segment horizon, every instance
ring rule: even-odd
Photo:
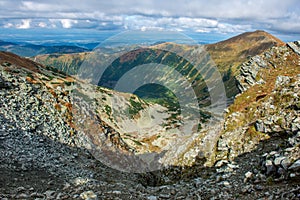
[[[42,29],[38,28],[30,29],[15,29],[11,28],[1,29],[0,27],[0,41],[16,43],[17,44],[24,44],[24,43],[36,45],[53,46],[61,46],[65,45],[76,46],[81,46],[87,48],[85,45],[89,45],[96,46],[113,37],[127,31],[107,31],[93,30],[71,29]],[[245,32],[237,33],[209,33],[187,32],[177,32],[183,35],[190,38],[195,41],[195,43],[203,45],[208,44],[212,44],[218,42],[223,41],[243,33]],[[296,35],[290,35],[269,33],[273,35],[284,42],[290,42],[300,40],[300,36]],[[152,43],[161,42],[153,37]],[[164,31],[155,31],[157,34],[164,33]],[[145,41],[142,37],[140,41]],[[139,31],[143,33],[148,31]],[[139,41],[136,37],[135,40]],[[251,30],[246,32],[252,32]],[[173,38],[168,38],[171,40]]]
[[[271,34],[285,42],[300,40],[300,7],[297,0],[286,0],[288,1],[272,0],[260,1],[256,0],[238,1],[240,0],[219,1],[213,0],[208,2],[201,0],[193,0],[188,2],[178,1],[162,1],[154,0],[143,2],[138,2],[131,0],[125,0],[121,2],[114,0],[107,2],[92,0],[88,2],[84,2],[77,0],[53,0],[29,1],[18,0],[14,1],[4,0],[0,0],[0,40],[12,42],[28,42],[34,44],[57,44],[101,42],[114,35],[125,31],[174,31],[179,33],[183,33],[200,44],[204,44],[213,43],[227,39],[245,32],[251,32],[257,30],[263,30]]]

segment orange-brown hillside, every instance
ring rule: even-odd
[[[231,38],[227,40],[212,44],[206,45],[207,49],[214,60],[216,64],[223,66],[227,64],[235,66],[235,65],[245,61],[247,57],[257,55],[268,49],[273,46],[282,46],[286,44],[281,40],[268,33],[264,31],[259,30],[252,32],[247,32]]]
[[[13,64],[20,67],[26,68],[30,70],[35,72],[39,72],[38,64],[29,59],[24,58],[12,53],[8,52],[6,52],[0,51],[0,64],[4,63],[5,62],[9,62],[7,63]]]
[[[225,85],[228,97],[233,96],[238,93],[238,91],[235,85],[235,80],[234,76],[238,75],[238,67],[250,57],[257,55],[274,46],[284,46],[285,44],[284,42],[270,34],[264,31],[259,30],[252,32],[247,32],[231,38],[230,39],[213,44],[206,45],[207,50],[217,66],[220,72],[223,76]]]

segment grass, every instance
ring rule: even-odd
[[[137,98],[132,96],[129,101],[130,103],[129,109],[129,113],[132,117],[139,113],[139,111],[143,110],[143,107],[141,102],[140,99]]]

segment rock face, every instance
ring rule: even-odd
[[[300,75],[298,75],[295,79],[285,76],[278,76],[275,85],[275,89],[272,94],[268,101],[264,102],[261,106],[260,113],[264,116],[256,121],[255,126],[256,130],[263,133],[279,133],[283,132],[290,133],[296,132],[300,130],[300,126],[299,121],[300,121],[299,108],[299,103],[300,89],[299,85]]]
[[[238,89],[242,92],[246,91],[249,88],[257,84],[265,84],[266,80],[264,80],[264,75],[260,72],[264,69],[276,69],[276,67],[280,67],[274,62],[270,59],[276,55],[281,56],[282,60],[286,60],[288,56],[290,56],[291,52],[290,52],[288,47],[287,46],[283,46],[281,47],[275,47],[271,48],[271,50],[265,52],[259,55],[257,55],[253,57],[247,62],[242,64],[240,70],[240,74],[236,76],[237,83]]]
[[[261,68],[266,68],[267,66],[266,62],[264,60],[261,56],[257,55],[257,56],[251,58],[247,63],[243,63],[241,69],[241,74],[236,77],[236,78],[238,82],[238,89],[242,92],[247,90],[247,89],[255,84],[262,84],[266,82],[262,79],[257,80],[257,76],[260,69]]]

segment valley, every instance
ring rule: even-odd
[[[0,51],[0,122],[0,157],[1,179],[0,197],[10,199],[44,198],[55,199],[118,199],[126,198],[141,199],[196,199],[202,197],[206,199],[253,199],[254,196],[261,199],[300,199],[300,114],[299,110],[300,86],[300,67],[299,42],[285,43],[265,31],[256,31],[242,34],[227,40],[213,44],[197,46],[165,42],[147,46],[132,46],[128,49],[97,49],[93,50],[60,48],[53,50],[39,51],[38,55],[30,54],[30,58],[24,58],[12,53]]]

